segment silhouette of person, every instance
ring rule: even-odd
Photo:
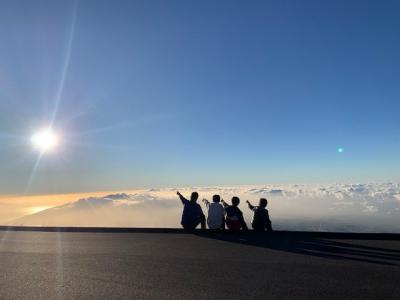
[[[205,217],[201,207],[197,202],[198,196],[197,192],[192,192],[190,201],[183,197],[180,192],[176,192],[182,202],[184,206],[182,215],[181,224],[185,230],[192,231],[200,224],[202,229],[206,229],[205,221]]]
[[[264,231],[265,229],[268,231],[272,231],[272,226],[271,221],[269,217],[269,213],[267,209],[266,208],[268,203],[267,199],[263,198],[261,198],[259,202],[259,206],[254,206],[248,201],[246,201],[248,205],[249,209],[251,209],[254,213],[252,221],[252,226],[254,230],[259,231]]]
[[[242,211],[238,208],[239,202],[240,204],[240,199],[237,197],[232,197],[232,205],[227,204],[226,202],[222,200],[222,202],[225,208],[226,214],[226,218],[225,220],[227,227],[231,230],[237,231],[241,229],[243,230],[247,230],[248,228],[244,220]]]
[[[203,199],[204,204],[205,203],[208,210],[207,224],[210,229],[225,229],[225,223],[224,219],[225,215],[225,210],[223,206],[220,202],[220,196],[218,195],[214,195],[212,199],[214,200],[211,204],[207,199]]]

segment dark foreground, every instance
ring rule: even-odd
[[[183,234],[179,231],[149,232],[138,230],[134,232],[70,232],[53,230],[49,232],[6,230],[0,227],[0,299],[7,299],[94,299],[287,299],[400,299],[400,243],[398,236],[302,234],[283,232],[268,236],[262,236],[251,233],[239,235],[210,233]]]

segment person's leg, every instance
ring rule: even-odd
[[[181,223],[183,228],[186,232],[190,232],[194,231],[197,226],[199,223],[200,222],[196,222],[196,220],[192,221],[186,221],[185,223]]]
[[[186,225],[183,226],[184,231],[189,232],[193,231],[195,228],[191,225],[186,224]]]
[[[184,230],[185,232],[190,233],[194,231],[195,229],[191,227],[185,227]]]
[[[272,224],[270,220],[269,220],[267,224],[267,229],[266,227],[267,231],[271,232],[272,230]]]
[[[191,231],[195,230],[198,225],[201,224],[201,229],[206,229],[206,220],[204,216],[200,217],[199,217],[195,220],[190,228],[188,228],[186,229]]]
[[[252,222],[252,227],[255,232],[263,232],[265,228],[264,227],[257,224],[253,224]]]
[[[201,225],[201,229],[204,229],[202,230],[206,229],[206,220],[204,214],[202,217],[201,215],[200,221]]]

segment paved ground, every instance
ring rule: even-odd
[[[214,234],[73,232],[34,232],[0,231],[0,299],[135,299],[331,299],[400,299],[400,240],[363,240],[333,239],[325,237],[297,235],[286,233],[265,237],[250,234],[241,236]]]

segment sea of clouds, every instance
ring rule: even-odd
[[[206,214],[206,209],[201,200],[203,198],[211,199],[213,194],[218,194],[229,203],[232,196],[239,196],[241,200],[240,207],[244,213],[246,221],[250,224],[251,218],[251,213],[244,201],[249,200],[256,205],[260,197],[266,197],[269,201],[268,207],[273,224],[274,229],[287,230],[335,231],[354,232],[400,232],[400,183],[379,183],[359,184],[289,184],[219,187],[192,187],[178,189],[189,198],[192,191],[196,191],[200,193],[200,201]],[[107,195],[100,197],[89,197],[55,207],[16,220],[11,224],[18,225],[63,226],[139,227],[180,227],[180,218],[183,206],[176,195],[177,188],[158,189],[141,190]]]

